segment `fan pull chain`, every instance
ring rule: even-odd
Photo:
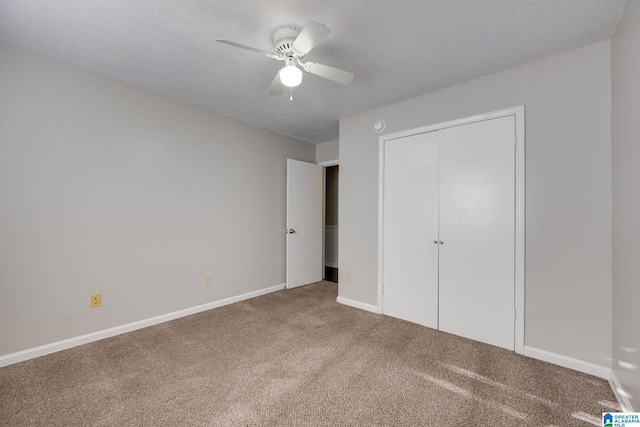
[[[290,101],[294,100],[293,99],[292,94],[293,87],[290,87]]]

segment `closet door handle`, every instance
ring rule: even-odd
[[[445,243],[442,241],[439,242],[441,245]]]
[[[436,240],[433,241],[434,244],[438,244],[438,241]]]

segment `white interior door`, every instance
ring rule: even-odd
[[[384,202],[383,219],[384,223],[383,250],[383,313],[392,316],[433,328],[438,328],[438,244],[433,242],[438,240],[438,154],[437,131],[411,136],[385,143]]]
[[[295,160],[287,159],[287,213],[286,272],[286,288],[292,288],[322,280],[323,275],[322,256],[322,246],[323,218],[322,214],[323,204],[323,170],[322,166]]]
[[[439,227],[440,236],[439,317],[440,330],[505,348],[514,350],[514,340],[515,182],[515,150],[514,145],[515,117],[509,116],[445,129],[438,132],[440,139],[440,165],[439,184],[440,204]]]

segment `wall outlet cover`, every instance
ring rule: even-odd
[[[94,294],[90,296],[90,308],[94,308],[102,306],[101,305],[101,294]]]

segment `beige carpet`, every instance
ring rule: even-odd
[[[0,425],[5,426],[531,426],[598,426],[602,411],[620,410],[606,381],[489,346],[388,317],[368,313],[336,303],[337,284],[322,282],[292,290],[282,291],[0,369]]]

